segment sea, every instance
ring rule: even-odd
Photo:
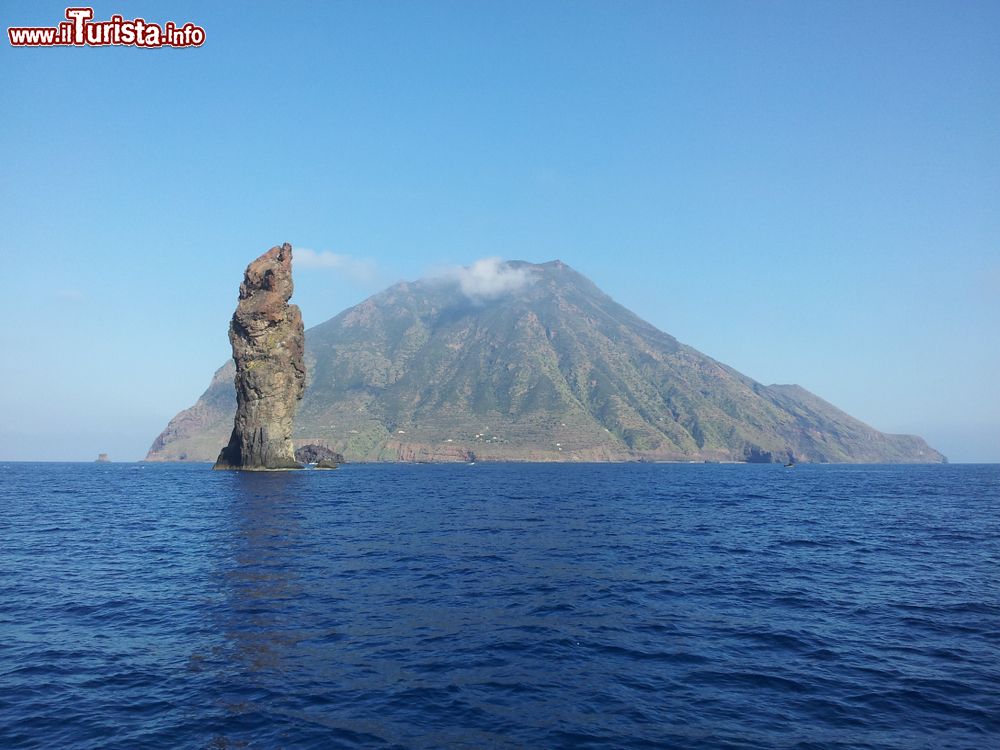
[[[340,470],[269,473],[212,472],[209,465],[0,463],[0,748],[441,748],[1000,749],[1000,465],[875,466],[663,464],[344,465]]]

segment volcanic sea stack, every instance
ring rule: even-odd
[[[237,405],[233,429],[228,445],[221,452],[214,469],[270,470],[303,468],[295,459],[291,437],[297,404],[303,395],[305,383],[304,347],[304,328],[299,307],[287,303],[293,292],[292,271],[292,246],[287,243],[266,252],[248,266],[240,289],[238,305],[231,321],[229,335],[233,351]]]

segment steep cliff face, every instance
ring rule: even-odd
[[[228,445],[223,448],[215,465],[216,469],[265,470],[302,468],[295,458],[291,437],[296,409],[305,387],[304,332],[301,314],[297,306],[287,304],[293,292],[292,271],[292,248],[288,243],[270,249],[247,267],[239,295],[239,301],[230,325],[229,336],[233,351],[237,405],[233,428]]]

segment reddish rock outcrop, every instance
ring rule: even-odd
[[[288,243],[270,249],[247,267],[229,333],[236,370],[237,411],[229,444],[222,450],[214,469],[269,470],[303,468],[295,459],[291,436],[295,412],[305,387],[304,334],[302,318],[298,307],[287,303],[293,292],[292,271],[292,247]]]

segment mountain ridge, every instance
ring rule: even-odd
[[[560,260],[537,264],[520,261],[481,263],[448,276],[396,284],[306,331],[307,386],[293,434],[296,445],[314,443],[328,446],[352,461],[703,461],[938,462],[946,460],[918,437],[887,435],[854,418],[799,386],[762,384],[687,345],[638,317]],[[219,369],[198,403],[177,415],[152,445],[147,460],[206,460],[218,453],[218,435],[235,410],[230,363]]]

